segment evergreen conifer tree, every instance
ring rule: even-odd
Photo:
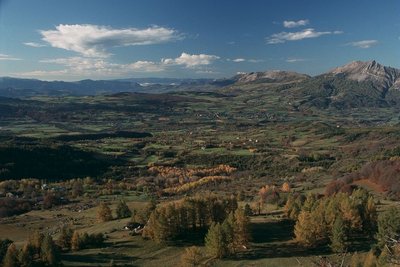
[[[34,253],[34,248],[28,243],[26,243],[19,254],[19,261],[21,265],[21,267],[29,267],[33,266],[34,257],[35,251]]]
[[[131,210],[130,210],[125,201],[121,200],[120,200],[117,206],[116,212],[117,216],[118,219],[127,218],[131,216],[132,214]]]
[[[228,243],[227,245],[226,238],[222,225],[219,223],[213,223],[210,227],[207,234],[205,238],[205,244],[207,252],[212,256],[216,258],[222,258],[227,255]]]
[[[41,254],[40,252],[42,262],[44,263],[48,266],[55,266],[57,265],[59,261],[58,252],[53,240],[51,236],[49,235],[45,235],[41,247]]]
[[[330,245],[333,252],[340,253],[345,252],[346,248],[347,233],[345,225],[341,216],[337,216],[332,228],[331,239],[331,245]]]

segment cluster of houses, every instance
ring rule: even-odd
[[[135,222],[129,222],[124,228],[124,230],[131,231],[131,235],[137,235],[142,233],[145,226],[146,225]]]

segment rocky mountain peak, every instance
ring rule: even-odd
[[[337,75],[343,75],[348,79],[357,81],[362,82],[371,82],[377,88],[385,90],[388,89],[400,89],[400,70],[382,65],[374,60],[370,61],[355,61],[340,67],[336,68],[329,72],[330,74]]]

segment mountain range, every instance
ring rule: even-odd
[[[307,75],[293,72],[281,71],[275,71],[248,73],[235,76],[231,85],[222,89],[226,93],[230,91],[236,94],[244,93],[248,90],[272,90],[277,94],[287,99],[293,106],[307,108],[315,107],[320,108],[332,108],[341,109],[365,107],[400,107],[400,70],[382,65],[374,61],[355,61],[327,72],[323,74],[312,77]]]
[[[22,79],[6,77],[0,78],[0,97],[24,98],[39,95],[61,96],[66,95],[85,95],[108,94],[123,92],[135,92],[158,93],[185,91],[214,91],[232,94],[247,93],[251,90],[256,91],[271,90],[286,97],[294,105],[308,107],[331,108],[379,107],[400,106],[400,70],[382,65],[374,61],[355,61],[322,74],[312,77],[305,74],[278,70],[262,72],[242,73],[227,79],[182,79],[160,78],[137,78],[113,80],[84,80],[75,82],[53,81],[44,81],[32,79]]]

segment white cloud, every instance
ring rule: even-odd
[[[305,19],[307,20],[290,21],[286,21],[286,19],[283,23],[283,26],[286,28],[293,28],[303,26],[305,26],[309,24],[309,20]]]
[[[0,61],[14,61],[23,60],[19,58],[18,58],[8,55],[4,54],[0,54]]]
[[[298,58],[289,58],[285,60],[286,62],[291,63],[301,62],[306,61],[306,59]]]
[[[37,48],[41,47],[45,47],[46,45],[34,42],[27,42],[23,43],[24,45]]]
[[[184,52],[177,58],[173,59],[169,58],[165,59],[162,59],[162,64],[169,65],[183,65],[188,68],[193,68],[199,66],[209,65],[213,63],[216,60],[220,58],[220,57],[214,55],[210,55],[204,54],[192,55]]]
[[[378,44],[378,41],[376,40],[361,40],[363,41],[358,41],[349,43],[346,45],[349,45],[360,48],[365,49],[369,48]]]
[[[339,34],[344,33],[340,31],[336,31],[332,32],[331,31],[319,32],[312,28],[308,28],[301,31],[295,32],[283,32],[271,35],[270,37],[266,38],[267,43],[270,44],[275,44],[284,43],[287,41],[296,41],[311,38],[316,38],[322,36],[322,35]]]
[[[248,59],[250,60],[246,60],[251,63],[255,63],[264,62],[264,60],[260,59]]]
[[[227,61],[231,61],[237,63],[246,62],[253,63],[257,63],[262,62],[265,60],[257,59],[249,59],[241,58],[237,58],[235,59],[227,59]]]
[[[110,55],[106,50],[113,47],[124,46],[148,45],[168,42],[184,38],[176,30],[157,26],[155,26],[143,29],[132,28],[120,29],[114,29],[110,27],[86,24],[82,25],[67,25],[59,24],[55,30],[41,30],[42,40],[48,43],[53,47],[59,48],[76,52],[88,57],[106,57]]]

